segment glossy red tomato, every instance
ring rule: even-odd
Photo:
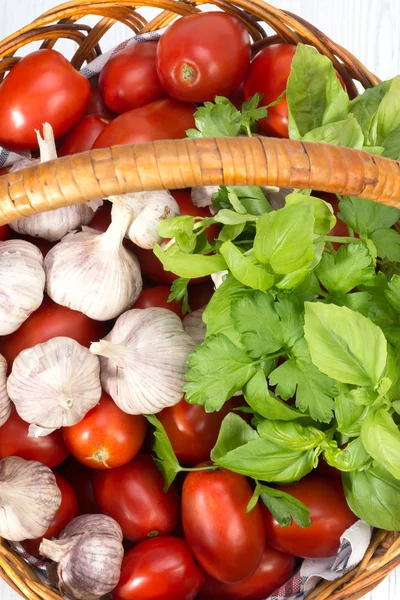
[[[222,421],[227,414],[237,406],[243,405],[243,399],[240,401],[236,398],[225,403],[221,410],[217,412],[207,413],[202,406],[189,404],[183,399],[176,405],[165,409],[157,415],[163,425],[167,433],[175,453],[180,462],[186,465],[195,465],[199,463],[210,459],[210,453],[216,442]]]
[[[99,136],[95,142],[92,148],[105,148],[117,145],[168,139],[177,139],[186,137],[186,130],[194,126],[194,117],[195,107],[191,104],[185,104],[171,98],[165,98],[139,108],[131,110],[119,116],[111,122]]]
[[[262,505],[268,543],[276,549],[304,558],[316,558],[329,557],[335,555],[340,545],[340,538],[344,531],[357,521],[357,517],[352,513],[346,502],[341,482],[315,475],[308,475],[298,482],[292,485],[277,488],[289,493],[302,502],[310,509],[311,527],[302,528],[293,521],[289,527],[280,526],[266,507]]]
[[[86,109],[85,114],[90,115],[100,115],[110,120],[114,119],[117,115],[106,106],[102,98],[100,91],[97,86],[97,82],[94,83],[95,87],[92,87],[90,95],[89,103]]]
[[[63,440],[61,431],[57,430],[49,435],[42,437],[34,438],[28,436],[29,424],[21,419],[14,408],[5,424],[0,427],[0,459],[11,456],[17,456],[29,460],[38,461],[51,468],[57,466],[68,456],[69,452]]]
[[[90,85],[88,80],[70,65],[67,59],[58,52],[51,49],[42,49],[31,53],[22,59],[9,73],[0,86],[0,144],[8,149],[18,151],[38,149],[36,129],[41,129],[44,122],[49,122],[52,126],[56,139],[66,133],[82,116],[88,104],[90,95]]]
[[[161,285],[150,288],[144,289],[139,296],[133,308],[140,308],[144,309],[154,307],[159,307],[168,309],[176,313],[181,318],[183,317],[182,312],[182,302],[177,302],[174,300],[168,303],[168,298],[171,292],[170,287]]]
[[[204,583],[204,574],[197,566],[189,549],[184,540],[173,537],[163,537],[143,541],[126,554],[123,561],[120,581],[112,594],[114,600],[193,600]]]
[[[157,55],[157,69],[162,84],[169,94],[179,100],[190,102],[214,101],[215,96],[226,96],[238,88],[246,75],[250,65],[250,37],[244,24],[234,16],[223,12],[204,12],[180,18],[168,28],[159,41]]]
[[[207,576],[206,581],[198,597],[201,600],[263,600],[285,583],[290,577],[295,569],[296,561],[294,557],[282,552],[276,550],[268,545],[266,545],[260,562],[255,572],[249,578],[237,583],[229,584],[218,581]]]
[[[161,474],[150,457],[139,455],[126,465],[107,471],[96,471],[93,476],[93,485],[95,498],[102,511],[113,518],[120,524],[125,538],[131,541],[138,542],[148,537],[159,535],[168,535],[173,531],[178,519],[179,505],[175,489],[172,485],[166,494],[164,490],[164,481]]]
[[[78,461],[87,466],[96,469],[107,469],[122,466],[134,458],[143,444],[147,430],[147,420],[141,415],[129,415],[123,412],[113,401],[108,394],[103,391],[99,404],[89,411],[83,419],[76,425],[64,428],[63,433],[65,443],[71,453]]]
[[[2,337],[0,341],[0,351],[6,359],[10,370],[15,358],[21,351],[58,336],[64,336],[73,338],[85,347],[89,347],[90,343],[103,337],[106,332],[106,323],[94,321],[82,313],[57,304],[45,296],[42,304],[20,327],[17,331],[10,335]]]
[[[228,583],[235,583],[251,576],[259,565],[265,545],[265,535],[261,510],[257,505],[248,515],[245,510],[252,495],[252,491],[245,477],[221,468],[215,471],[193,471],[189,473],[184,482],[182,494],[182,520],[185,537],[196,559],[206,572],[215,579]]]
[[[74,518],[80,514],[80,509],[77,498],[71,486],[62,476],[55,472],[55,474],[57,485],[61,492],[62,497],[60,506],[50,524],[48,529],[43,537],[47,539],[58,536],[62,531]],[[43,538],[31,540],[25,540],[22,545],[29,553],[35,556],[40,556],[39,551],[40,544]]]
[[[92,481],[93,470],[83,465],[70,455],[57,469],[57,470],[70,484],[77,498],[82,514],[96,514],[101,512],[95,500],[94,495]]]
[[[157,40],[143,43],[137,43],[127,47],[110,59],[103,68],[99,78],[99,88],[106,105],[117,113],[121,114],[135,108],[138,108],[165,97],[167,93],[162,86],[157,73],[156,66]]]
[[[237,89],[228,96],[228,98],[236,108],[240,111],[245,100],[244,93],[244,83],[242,83]]]
[[[91,149],[95,141],[100,134],[110,122],[110,120],[100,115],[86,115],[69,131],[63,140],[58,152],[58,156],[63,156],[70,155],[86,151]]]

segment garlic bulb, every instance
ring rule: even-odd
[[[162,220],[180,215],[179,207],[176,201],[169,191],[161,190],[160,191],[142,192],[127,194],[120,196],[112,196],[108,198],[113,203],[112,215],[120,209],[121,202],[131,207],[132,211],[132,220],[127,232],[127,237],[139,247],[147,249],[151,249],[162,240],[157,231],[158,225]]]
[[[11,412],[11,404],[10,400],[8,396],[6,383],[7,381],[7,363],[4,357],[0,353],[0,427],[8,420]]]
[[[93,218],[94,214],[98,207],[102,205],[102,200],[90,202],[61,208],[43,212],[14,221],[9,224],[12,229],[20,234],[43,238],[52,242],[60,240],[65,234],[83,225],[89,224]],[[22,159],[13,165],[10,172],[15,172],[37,163],[38,162],[46,162],[57,158],[55,142],[52,128],[50,124],[46,123],[43,126],[43,138],[38,130],[37,133],[40,151],[40,159]]]
[[[36,539],[44,535],[61,503],[61,493],[57,485],[53,472],[47,467],[36,461],[30,461],[17,457],[8,457],[0,460],[0,536],[8,540],[17,542],[27,539]]]
[[[146,309],[133,309],[120,316],[111,332],[100,342],[91,344],[90,351],[100,356],[102,386],[111,396],[120,409],[129,414],[157,413],[164,408],[176,404],[182,397],[182,391],[189,353],[194,350],[195,344],[184,331],[179,317],[170,310],[161,308],[150,308]]]
[[[14,403],[19,416],[25,421],[34,425],[30,430],[30,436],[35,437],[48,434],[55,429],[76,424],[84,417],[86,413],[98,403],[101,395],[101,388],[99,374],[99,360],[84,347],[74,340],[66,337],[57,337],[22,351],[14,361],[11,373],[7,382],[7,389],[9,396]]]
[[[113,216],[112,222],[105,234],[96,230],[86,229],[81,232],[70,233],[47,253],[44,265],[47,279],[47,293],[54,302],[81,312],[93,319],[103,321],[115,318],[134,304],[142,289],[142,280],[139,264],[135,256],[125,249],[122,242],[131,219],[131,208],[122,205]]]
[[[57,573],[60,592],[78,600],[96,600],[114,589],[119,581],[122,561],[124,553],[122,542],[123,537],[121,529],[117,522],[108,516],[100,515],[84,515],[76,518],[67,526],[56,540],[43,539],[40,549],[42,555],[58,563]]]
[[[0,243],[0,336],[7,335],[16,331],[19,327],[42,303],[45,281],[45,273],[43,267],[43,257],[39,249],[29,242],[22,240],[10,240]]]
[[[213,194],[218,192],[220,186],[203,186],[201,187],[196,187],[192,188],[191,192],[191,196],[193,204],[198,207],[206,207],[212,205],[212,198]]]
[[[203,343],[206,336],[206,326],[202,319],[205,308],[204,307],[187,314],[182,321],[184,329],[186,332],[192,339],[197,346]]]

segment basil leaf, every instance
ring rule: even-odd
[[[204,405],[207,412],[218,410],[223,406],[224,402],[230,398],[245,385],[248,380],[255,374],[257,367],[247,353],[236,346],[224,334],[208,337],[188,358],[189,369],[186,375],[187,382],[184,389],[188,403]]]
[[[313,196],[304,196],[304,194],[294,192],[288,195],[287,195],[285,200],[287,205],[300,204],[309,204],[313,206],[314,210],[314,232],[321,235],[328,233],[332,230],[336,223],[336,218],[334,214],[332,206],[320,199]]]
[[[232,208],[232,193],[229,197],[230,192],[234,191],[236,196],[245,210],[249,215],[258,216],[266,212],[271,212],[271,207],[261,188],[256,186],[241,186],[229,187],[221,186],[217,193],[213,195],[212,202],[214,207],[220,209],[228,209]]]
[[[355,197],[345,197],[340,201],[338,218],[348,225],[351,229],[362,235],[370,236],[375,231],[382,229],[388,229],[394,225],[400,217],[400,212],[397,208],[388,206],[377,202]]]
[[[274,276],[266,271],[263,266],[254,264],[230,241],[228,241],[223,243],[220,249],[220,254],[224,257],[226,264],[234,277],[243,284],[254,289],[262,290],[266,290],[272,287],[274,283]]]
[[[255,430],[249,425],[238,415],[233,412],[230,413],[223,419],[216,443],[210,454],[211,460],[215,462],[220,458],[224,456],[229,452],[259,437],[256,430]]]
[[[370,467],[371,459],[364,446],[360,438],[359,437],[352,441],[342,450],[337,447],[337,443],[333,441],[330,443],[330,447],[326,448],[323,453],[324,459],[329,465],[342,471],[348,472]]]
[[[281,527],[286,527],[291,524],[292,520],[301,527],[307,527],[311,526],[310,511],[305,505],[296,498],[285,492],[260,484],[258,481],[252,498],[246,511],[249,512],[249,506],[256,506],[259,496]]]
[[[254,250],[257,260],[261,263],[269,264],[275,273],[285,274],[308,267],[312,262],[314,258],[313,232],[314,228],[314,208],[309,204],[305,203],[304,205],[290,205],[276,211],[262,215],[257,222],[254,244]]]
[[[360,126],[355,118],[350,113],[346,119],[332,123],[328,123],[306,133],[303,137],[304,140],[327,143],[350,148],[362,149],[364,144],[364,136]]]
[[[305,336],[311,355],[312,360],[319,370],[338,381],[359,386],[373,386],[378,384],[383,375],[387,358],[387,343],[382,330],[361,314],[350,310],[346,307],[339,307],[332,304],[315,303],[305,302]]]
[[[182,233],[186,234],[188,237],[192,235],[195,222],[194,216],[184,215],[183,216],[179,216],[162,220],[159,224],[157,230],[160,236],[164,238],[174,238],[177,234]]]
[[[361,439],[366,450],[374,459],[379,464],[387,470],[395,479],[400,479],[400,463],[399,459],[400,453],[400,433],[398,427],[385,409],[380,409],[369,413],[361,425]]]
[[[371,408],[360,405],[358,407],[349,395],[350,387],[343,384],[339,384],[339,394],[335,398],[335,415],[337,423],[338,431],[344,435],[351,437],[355,437],[360,435],[361,428],[361,424]]]
[[[221,230],[217,239],[218,242],[223,242],[236,239],[244,230],[246,226],[245,222],[234,225],[224,225]]]
[[[194,278],[206,276],[222,270],[226,269],[226,264],[224,258],[220,255],[212,255],[206,256],[198,254],[188,254],[184,252],[176,251],[172,254],[164,250],[158,245],[153,248],[154,253],[163,265],[164,269],[184,278]]]
[[[256,221],[256,218],[254,216],[246,214],[238,214],[237,212],[227,209],[221,209],[214,217],[215,221],[223,224],[232,225],[243,224],[249,221]]]
[[[400,235],[395,229],[379,229],[371,234],[371,239],[377,249],[377,253],[379,257],[385,257],[394,262],[400,261]],[[399,136],[400,138],[400,131]]]
[[[324,253],[320,263],[315,272],[322,285],[327,289],[330,294],[345,294],[356,287],[372,280],[375,275],[375,271],[372,265],[372,259],[365,246],[359,243],[355,243],[341,246],[336,253],[332,254]]]
[[[400,528],[400,505],[399,501],[400,493],[400,481],[396,479],[385,469],[379,465],[375,464],[366,470],[360,471],[354,471],[342,474],[342,478],[346,499],[350,508],[359,518],[364,520],[374,527],[391,531],[398,531]]]
[[[360,125],[365,136],[369,133],[370,123],[382,100],[390,88],[391,80],[385,81],[376,86],[367,89],[361,94],[354,99],[350,101],[349,108],[350,112],[354,115]]]
[[[396,76],[391,82],[389,90],[383,98],[378,108],[371,121],[369,132],[369,141],[372,146],[377,145],[382,146],[386,149],[383,154],[387,156],[387,148],[386,144],[389,136],[395,134],[398,138],[400,131],[400,76]],[[397,159],[400,153],[400,141],[395,146],[396,149],[393,156],[388,157]],[[393,137],[389,145],[393,144]],[[392,153],[394,148],[392,147]]]
[[[273,420],[291,421],[309,416],[300,412],[276,397],[269,391],[264,371],[260,370],[246,383],[243,391],[245,399],[251,408],[263,417]]]
[[[167,434],[162,424],[155,415],[148,415],[144,415],[151,425],[155,428],[153,433],[154,437],[154,441],[152,449],[156,455],[153,459],[164,478],[165,482],[164,492],[168,491],[169,487],[173,482],[177,474],[183,470],[178,462]]]
[[[326,437],[325,432],[310,426],[306,427],[297,422],[282,422],[278,421],[264,420],[258,425],[257,430],[260,436],[271,441],[275,444],[283,447],[301,451],[306,450],[311,450],[319,446]]]

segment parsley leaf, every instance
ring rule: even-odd
[[[237,136],[241,128],[243,119],[241,114],[227,98],[217,96],[214,102],[205,102],[203,107],[198,108],[194,116],[196,128],[187,130],[186,133],[189,138],[211,137],[233,137]]]
[[[168,302],[174,301],[178,302],[182,301],[182,313],[185,314],[191,311],[188,300],[188,285],[191,279],[180,277],[173,281],[171,288],[171,292],[168,298]]]
[[[400,235],[395,229],[379,229],[372,233],[370,238],[377,248],[378,257],[385,257],[394,262],[400,261]]]
[[[287,493],[265,485],[261,484],[257,481],[255,490],[247,508],[247,513],[254,508],[260,498],[272,514],[281,527],[285,527],[289,526],[293,520],[301,527],[311,527],[310,511],[301,501]]]
[[[375,230],[391,228],[400,218],[400,212],[397,208],[388,206],[377,202],[355,197],[344,197],[339,204],[340,211],[338,217],[352,229],[361,235],[365,235],[369,237]]]
[[[327,289],[330,294],[345,294],[354,288],[374,279],[375,273],[372,263],[372,259],[366,247],[360,243],[355,243],[341,246],[335,254],[330,254],[324,253],[320,263],[315,272],[322,285]]]

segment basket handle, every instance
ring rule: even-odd
[[[190,139],[158,141],[95,150],[54,160],[0,177],[0,224],[45,211],[114,195],[145,190],[172,189],[212,185],[267,185],[330,192],[367,198],[400,208],[400,163],[361,151],[322,143],[260,137],[239,137],[233,138]]]

